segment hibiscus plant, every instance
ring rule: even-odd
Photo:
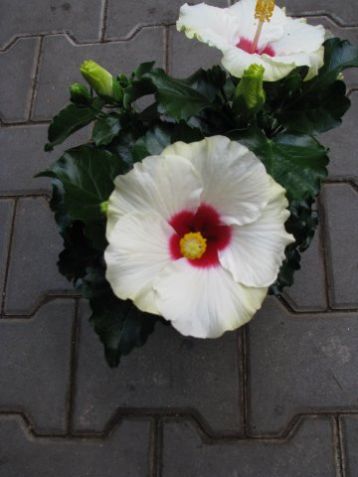
[[[152,62],[142,64],[130,75],[113,75],[93,61],[84,61],[81,71],[89,86],[77,83],[70,86],[71,103],[55,116],[49,128],[47,150],[51,150],[81,128],[94,123],[89,143],[67,150],[50,168],[38,175],[51,177],[53,189],[51,206],[65,244],[58,263],[59,269],[89,301],[92,311],[91,321],[103,344],[108,364],[116,366],[122,356],[144,343],[158,320],[171,324],[183,334],[202,338],[219,336],[246,323],[260,307],[267,293],[280,294],[284,287],[292,285],[294,272],[299,269],[301,254],[309,245],[319,222],[315,201],[327,172],[328,150],[316,140],[318,134],[339,126],[350,104],[342,73],[347,68],[358,66],[358,48],[343,40],[330,37],[321,26],[314,27],[299,19],[291,19],[270,0],[241,0],[231,7],[222,9],[205,5],[183,6],[177,25],[186,35],[220,49],[223,54],[222,66],[199,70],[186,79],[174,79]]]

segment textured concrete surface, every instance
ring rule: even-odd
[[[62,149],[46,155],[42,149],[50,117],[67,101],[69,84],[79,79],[78,67],[84,59],[94,58],[115,72],[128,72],[142,61],[154,59],[174,75],[183,76],[219,61],[218,52],[190,41],[174,30],[180,0],[32,0],[1,0],[0,5],[0,407],[0,477],[117,477],[357,477],[358,473],[358,307],[357,216],[358,212],[357,123],[358,72],[346,72],[352,107],[339,130],[322,135],[322,140],[331,150],[330,175],[325,184],[319,206],[323,221],[313,244],[305,256],[294,286],[279,301],[271,298],[250,325],[219,340],[207,342],[185,339],[161,325],[146,346],[124,359],[119,370],[108,369],[100,345],[89,325],[87,308],[56,269],[56,256],[62,245],[48,207],[49,181],[32,179],[34,174],[55,159]],[[355,0],[282,0],[293,15],[309,15],[311,23],[322,23],[334,33],[358,43],[358,8]],[[75,145],[89,137],[86,129],[62,147]],[[217,0],[209,3],[224,6],[227,0]]]

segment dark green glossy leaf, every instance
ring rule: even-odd
[[[111,115],[106,115],[108,116],[98,119],[95,124],[92,135],[92,138],[96,146],[101,146],[110,144],[114,138],[119,132],[121,128],[120,121],[118,117]]]
[[[93,107],[76,104],[70,104],[58,113],[53,119],[49,127],[48,134],[48,144],[44,147],[47,151],[52,150],[54,146],[62,143],[65,139],[78,130],[84,127],[96,119],[98,113],[103,105],[103,102],[97,98],[93,103]]]
[[[177,121],[182,120],[186,120],[197,114],[205,108],[211,106],[210,100],[190,86],[186,81],[176,79],[169,77],[162,69],[158,69],[145,76],[151,79],[157,90],[156,96],[160,110],[163,113],[170,116]]]
[[[163,127],[156,126],[151,130],[148,131],[145,135],[138,139],[132,148],[132,157],[135,162],[139,161],[150,155],[158,155],[162,152],[164,148],[170,144],[170,132]]]
[[[318,90],[326,87],[336,81],[338,77],[338,75],[346,69],[352,67],[358,67],[358,46],[352,45],[346,40],[342,40],[338,38],[327,39],[324,45],[325,50],[324,59],[324,65],[319,71],[319,75],[307,83],[307,91],[314,89]]]
[[[291,134],[281,134],[269,140],[262,132],[256,130],[232,133],[230,137],[236,137],[257,155],[259,156],[265,165],[267,170],[274,178],[278,182],[286,189],[289,200],[301,200],[316,196],[319,193],[321,181],[327,176],[327,169],[328,159],[326,149],[322,146],[312,137],[307,135]]]
[[[90,221],[102,218],[102,213],[100,208],[100,204],[107,200],[114,187],[113,182],[114,178],[119,174],[120,168],[120,161],[118,157],[108,151],[100,150],[88,145],[86,145],[68,150],[51,168],[48,175],[56,177],[62,183],[64,194],[64,205],[70,217],[75,220]]]
[[[292,131],[311,134],[315,133],[324,132],[334,128],[340,125],[342,121],[342,117],[350,107],[350,101],[346,96],[346,85],[341,81],[335,81],[334,83],[319,92],[305,97],[303,101],[297,102],[290,108],[278,115],[280,122]]]
[[[122,356],[127,355],[133,348],[141,346],[145,343],[149,335],[153,332],[155,324],[158,320],[157,317],[141,312],[129,301],[123,301],[117,298],[113,293],[108,283],[104,277],[104,268],[96,267],[98,268],[88,268],[86,275],[79,283],[79,289],[85,297],[89,299],[92,312],[90,320],[96,332],[99,336],[104,346],[106,359],[109,365],[113,367],[118,365]]]

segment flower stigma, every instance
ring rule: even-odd
[[[259,21],[256,33],[253,41],[251,53],[255,53],[257,49],[259,41],[263,28],[264,22],[269,22],[271,19],[274,11],[275,5],[275,0],[257,0],[256,4],[255,13],[255,18]]]
[[[185,234],[180,241],[180,250],[182,255],[186,258],[193,260],[201,258],[204,254],[207,248],[207,241],[200,232],[191,232]]]

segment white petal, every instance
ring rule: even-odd
[[[106,278],[110,284],[116,296],[122,299],[132,299],[137,307],[144,311],[151,313],[159,313],[155,303],[154,294],[152,286],[153,281],[163,268],[170,262],[169,239],[174,232],[170,226],[159,214],[139,213],[132,213],[119,218],[111,234],[108,247],[105,252],[105,259],[107,267]]]
[[[276,279],[285,256],[285,247],[294,241],[293,236],[287,233],[284,225],[289,216],[288,205],[284,189],[272,180],[270,201],[260,217],[254,222],[240,227],[232,226],[232,237],[230,245],[219,253],[219,260],[223,267],[230,271],[235,281],[239,282],[247,286],[254,286],[259,287],[270,286]]]
[[[169,265],[160,275],[154,286],[157,293],[157,305],[163,317],[171,322],[174,328],[184,335],[200,338],[215,338],[220,336],[226,331],[235,329],[243,325],[251,319],[256,311],[260,308],[267,293],[267,288],[248,288],[234,282],[230,274],[221,267],[216,267],[203,269],[190,266],[184,258]]]
[[[195,143],[187,144],[182,142],[178,142],[166,148],[162,154],[175,154],[189,159],[197,171],[203,184],[202,201],[214,207],[219,213],[223,221],[228,224],[234,223],[240,225],[256,220],[269,200],[270,178],[260,160],[244,146],[223,136],[214,136]]]
[[[195,38],[210,45],[219,49],[225,48],[226,46],[236,44],[238,37],[238,26],[236,21],[227,12],[228,9],[215,7],[203,3],[191,6],[184,4],[180,10],[180,15],[177,24],[177,30],[184,32],[187,37],[191,39]]]
[[[258,22],[255,18],[256,0],[240,0],[230,7],[228,9],[228,13],[234,18],[238,27],[239,36],[252,41],[254,38],[258,26]],[[259,47],[266,46],[266,44],[282,37],[284,30],[284,26],[288,20],[284,11],[275,5],[274,13],[270,21],[265,23],[260,38]]]
[[[194,210],[198,207],[202,190],[202,185],[199,177],[190,161],[183,157],[151,156],[144,159],[141,163],[137,163],[129,173],[119,176],[115,180],[115,189],[109,200],[107,227],[107,239],[109,239],[119,217],[124,214],[138,211],[151,213],[156,212],[166,219],[183,209]]]
[[[249,65],[256,64],[264,67],[264,80],[269,82],[278,80],[286,76],[296,67],[292,58],[288,56],[287,63],[281,61],[280,57],[274,57],[264,54],[261,55],[257,54],[250,54],[239,48],[233,47],[225,50],[222,60],[223,66],[234,76],[240,78],[242,77],[245,70],[251,66]]]
[[[279,39],[271,43],[271,45],[278,56],[285,56],[297,53],[311,53],[317,51],[322,45],[325,39],[325,28],[321,25],[313,26],[306,23],[305,19],[289,19],[285,27],[283,36]]]

